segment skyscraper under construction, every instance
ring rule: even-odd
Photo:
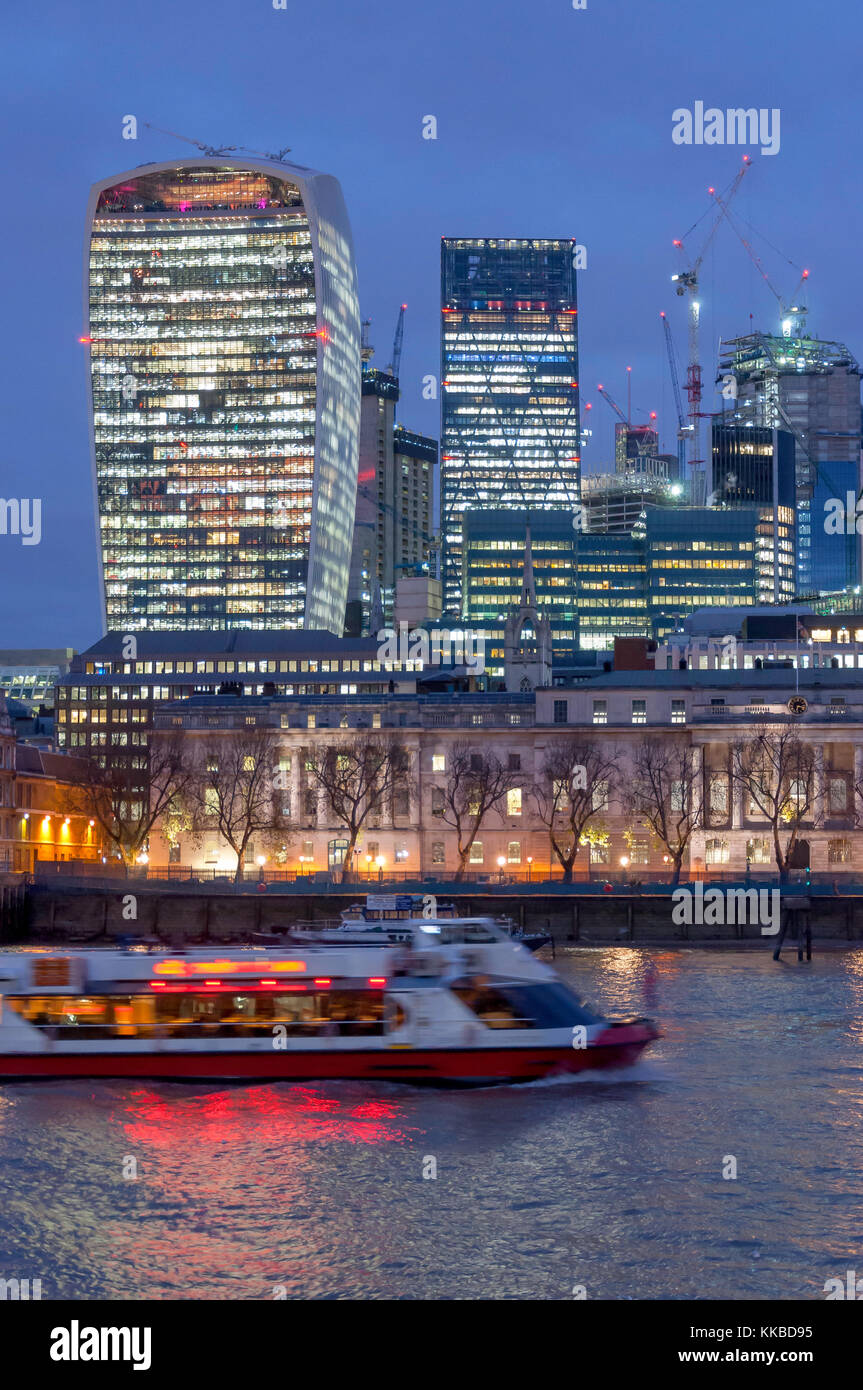
[[[726,422],[790,431],[795,441],[797,592],[801,595],[837,590],[860,583],[859,537],[825,533],[825,504],[830,497],[844,500],[848,491],[859,494],[861,436],[860,368],[847,346],[806,336],[802,310],[793,310],[782,322],[782,336],[758,332],[724,343],[719,376],[733,379],[734,409],[722,418]]]
[[[444,557],[444,602],[447,613],[460,615],[463,605],[463,514],[474,509],[571,510],[579,502],[580,450],[575,244],[569,239],[443,239],[442,244],[441,517]]]

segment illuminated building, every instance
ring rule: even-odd
[[[351,234],[339,184],[330,176],[269,159],[202,156],[143,167],[96,184],[91,193],[86,257],[91,440],[101,536],[102,582],[107,628],[121,631],[300,627],[342,632],[354,518],[360,402],[360,326]]]
[[[745,425],[729,425],[714,421],[712,431],[712,502],[720,509],[757,506],[759,511],[757,562],[758,568],[757,602],[783,603],[794,597],[796,585],[795,547],[795,475],[794,438],[790,431]]]
[[[719,370],[721,379],[733,378],[737,397],[733,421],[791,431],[795,441],[797,532],[797,593],[805,593],[857,585],[861,577],[858,539],[825,533],[825,503],[830,499],[844,499],[848,490],[859,494],[861,445],[860,367],[845,345],[809,337],[805,332],[804,310],[794,309],[782,323],[782,336],[758,333],[724,343]]]
[[[646,549],[644,541],[625,533],[609,532],[604,534],[581,533],[577,537],[577,597],[579,644],[583,650],[612,651],[615,637],[648,637],[650,630],[648,612],[646,574]]]
[[[367,630],[375,588],[379,589],[385,621],[392,619],[397,580],[428,566],[433,546],[433,511],[434,471],[439,455],[436,441],[395,424],[395,411],[399,396],[399,381],[389,373],[364,366],[362,378],[362,402],[356,511],[345,631],[351,636]]]
[[[525,555],[529,522],[532,581],[538,608],[551,622],[552,651],[557,659],[567,659],[577,647],[577,615],[575,581],[575,534],[570,513],[559,511],[471,510],[464,513],[464,615],[467,626],[503,626],[511,610],[518,608],[525,580]]]
[[[445,611],[456,615],[463,611],[463,515],[468,509],[565,510],[571,513],[579,498],[580,450],[575,243],[565,239],[456,239],[442,240],[441,501]]]

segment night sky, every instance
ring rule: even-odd
[[[407,301],[400,420],[438,437],[438,404],[421,400],[421,378],[437,371],[440,236],[573,236],[588,249],[588,268],[578,276],[582,401],[594,401],[584,468],[597,472],[612,459],[614,415],[594,391],[600,381],[626,406],[626,367],[631,364],[633,418],[658,410],[664,448],[673,452],[676,423],[658,311],[669,311],[682,365],[686,356],[685,301],[674,296],[669,278],[678,265],[672,244],[711,206],[706,187],[729,184],[747,151],[754,159],[734,204],[780,293],[789,294],[800,276],[788,261],[809,268],[809,331],[847,344],[863,357],[860,180],[862,129],[859,108],[860,6],[851,0],[814,5],[796,0],[726,0],[722,6],[664,0],[590,0],[581,12],[568,0],[290,0],[277,11],[270,0],[86,0],[80,5],[40,2],[4,12],[0,93],[4,131],[2,496],[42,499],[42,544],[0,535],[0,577],[5,600],[0,646],[87,646],[99,636],[95,517],[86,423],[82,275],[85,210],[90,183],[143,163],[193,154],[191,145],[142,129],[144,120],[202,141],[268,151],[291,145],[289,159],[336,175],[343,188],[355,238],[363,318],[371,317],[376,366],[388,364],[399,303]],[[719,338],[779,325],[777,304],[733,232],[722,227],[702,266],[702,362],[710,382]],[[708,107],[781,108],[781,149],[772,157],[751,146],[680,146],[672,143],[672,111],[700,100]],[[140,122],[137,142],[120,138],[124,115]],[[422,139],[422,118],[437,117],[438,140]],[[710,217],[692,236],[696,253]]]

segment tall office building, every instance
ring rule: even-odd
[[[725,343],[719,371],[722,378],[733,377],[737,394],[734,421],[790,431],[795,441],[797,532],[797,590],[800,594],[855,585],[861,581],[858,540],[824,533],[825,503],[830,498],[844,499],[848,491],[859,493],[861,440],[860,367],[845,345],[807,337],[801,311],[796,311],[782,323],[783,336],[757,333]]]
[[[444,602],[447,613],[461,614],[463,605],[463,516],[468,509],[571,510],[579,501],[580,453],[575,245],[570,239],[455,239],[442,240],[441,519],[444,560]]]
[[[729,425],[714,419],[711,437],[711,505],[724,509],[757,506],[759,515],[757,534],[758,602],[784,603],[793,599],[796,591],[795,464],[795,439],[789,431],[741,424]]]
[[[272,159],[198,156],[145,166],[95,184],[89,203],[86,260],[91,436],[95,489],[100,522],[103,596],[108,629],[316,628],[342,633],[356,500],[360,394],[360,322],[351,233],[339,184],[333,177]]]
[[[359,466],[354,533],[345,631],[355,636],[367,630],[374,593],[379,589],[383,614],[388,623],[393,617],[397,580],[435,567],[436,541],[433,532],[434,472],[438,457],[437,441],[395,425],[395,410],[399,397],[399,383],[392,374],[365,365],[363,369]]]

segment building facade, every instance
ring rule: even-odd
[[[844,499],[847,489],[859,494],[861,442],[860,367],[846,346],[807,336],[802,311],[795,311],[783,324],[783,336],[758,333],[724,343],[719,372],[724,379],[732,378],[736,395],[735,420],[771,429],[787,429],[795,439],[797,530],[797,592],[801,594],[859,584],[860,578],[859,538],[825,534],[824,503],[829,497]]]
[[[399,396],[398,380],[389,373],[364,366],[362,381],[362,405],[356,509],[348,599],[347,632],[355,636],[368,631],[373,595],[379,591],[384,620],[392,620],[397,581],[404,575],[436,567],[437,560],[433,521],[435,478],[438,450],[436,441],[395,425],[395,411]]]
[[[571,240],[443,238],[441,253],[441,517],[445,613],[463,614],[463,516],[468,509],[573,510],[579,499],[580,461],[579,389],[575,245]]]
[[[254,726],[273,731],[273,760],[283,772],[286,789],[281,806],[283,838],[277,851],[264,854],[259,843],[249,847],[246,867],[306,873],[337,868],[344,830],[308,770],[313,755],[329,744],[338,749],[375,731],[396,741],[405,756],[403,776],[362,830],[350,869],[371,884],[392,874],[414,877],[452,877],[459,867],[456,833],[444,816],[442,795],[459,746],[495,756],[509,776],[505,794],[481,822],[469,856],[468,875],[488,881],[560,877],[546,825],[537,814],[534,788],[548,782],[547,761],[562,739],[595,744],[613,759],[615,773],[594,788],[597,812],[591,842],[580,846],[575,877],[669,878],[668,852],[626,803],[641,745],[667,746],[669,740],[694,752],[694,785],[702,810],[687,848],[683,874],[769,877],[775,873],[770,826],[732,774],[734,748],[756,731],[786,728],[789,721],[814,758],[814,795],[800,832],[800,865],[835,878],[863,873],[863,836],[856,827],[863,788],[863,677],[856,671],[817,671],[677,671],[600,673],[570,688],[452,697],[430,695],[276,698],[196,699],[159,710],[153,737],[172,736],[181,728],[192,760],[206,759],[207,740]],[[172,862],[228,872],[236,862],[213,829],[200,838],[180,838]],[[173,857],[168,839],[155,835],[149,855],[155,873]]]
[[[352,238],[340,187],[333,177],[275,160],[201,156],[136,169],[95,184],[90,197],[85,270],[89,392],[94,488],[101,533],[101,571],[106,627],[118,631],[301,627],[343,631],[356,494],[360,397],[360,323]]]

